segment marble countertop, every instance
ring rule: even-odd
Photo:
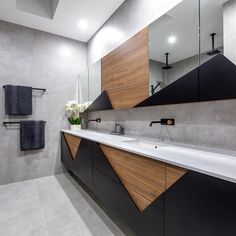
[[[143,140],[151,143],[155,141],[144,137],[118,136],[100,132],[85,130],[77,131],[65,130],[60,130],[63,132],[93,141],[126,151],[140,155],[177,166],[222,179],[231,182],[236,183],[236,152],[218,149],[206,148],[190,145],[181,144],[173,143],[163,143],[156,141],[157,148],[151,148],[147,146],[135,143],[136,140]]]

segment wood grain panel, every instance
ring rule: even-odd
[[[68,146],[72,155],[72,158],[75,159],[80,143],[81,142],[81,138],[80,138],[76,136],[71,135],[66,133],[64,133],[64,136]]]
[[[181,177],[187,173],[187,170],[182,168],[167,164],[166,165],[166,189],[170,188],[173,184],[175,184]]]
[[[126,108],[130,108],[134,106],[148,97],[149,91],[149,69],[148,62],[149,64],[148,55],[148,28],[146,28],[140,32],[113,51],[102,59],[102,91],[106,90],[109,96],[114,109]]]
[[[101,149],[115,171],[128,192],[136,204],[139,210],[142,211],[147,207],[158,197],[165,191],[165,164],[151,159],[120,150],[109,147],[105,145],[100,145]]]

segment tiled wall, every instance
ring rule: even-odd
[[[1,103],[0,110],[1,122],[9,118],[5,116],[4,105],[4,92],[2,88],[3,84],[29,85],[29,86],[46,88],[47,92],[43,95],[39,92],[33,91],[33,115],[26,117],[19,117],[19,119],[41,119],[46,120],[46,145],[45,149],[34,151],[20,152],[19,138],[20,133],[18,126],[10,126],[7,128],[0,124],[0,185],[18,181],[40,177],[62,172],[62,168],[60,158],[60,127],[67,127],[67,123],[64,115],[63,106],[68,100],[75,99],[76,91],[76,87],[79,71],[86,69],[86,45],[82,43],[39,31],[16,25],[0,21],[0,93]],[[18,117],[11,117],[11,120],[18,120]]]
[[[223,101],[219,101],[196,103],[180,104],[176,105],[160,106],[122,110],[91,112],[88,119],[101,118],[103,122],[95,124],[91,122],[88,128],[107,132],[111,132],[114,128],[114,121],[120,121],[125,128],[126,134],[157,139],[163,141],[184,143],[224,149],[236,150],[236,100],[227,100]],[[176,126],[162,126],[158,124],[154,124],[153,127],[149,127],[150,121],[162,119],[160,118],[175,118],[176,122]]]

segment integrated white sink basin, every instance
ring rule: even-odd
[[[132,144],[137,145],[141,147],[147,148],[156,149],[163,147],[167,147],[171,145],[163,143],[160,142],[147,140],[138,139],[134,139],[132,140],[127,140],[123,141],[123,142]]]

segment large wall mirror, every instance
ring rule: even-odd
[[[236,99],[236,52],[235,48],[236,42],[236,0],[184,0],[160,18],[150,25],[149,42],[149,95],[151,96],[136,106],[149,106],[191,102],[208,101],[228,99]]]
[[[78,84],[79,90],[79,103],[81,103],[90,102],[90,103],[94,102],[97,97],[101,94],[101,60],[90,66],[85,70],[81,72],[80,71],[79,78],[79,86]]]
[[[179,4],[164,15],[151,24],[149,28],[149,96],[153,95],[194,69],[199,66],[199,4],[198,0],[184,0]]]
[[[148,30],[145,29],[120,46],[104,58],[90,67],[87,71],[81,74],[81,100],[84,102],[88,101],[93,102],[95,99],[99,106],[93,106],[93,109],[111,109],[112,107],[104,93],[100,97],[102,80],[101,71],[106,75],[105,79],[109,81],[108,94],[115,108],[131,108],[129,104],[138,104],[134,107],[150,106],[192,102],[219,100],[236,98],[236,52],[235,48],[236,42],[236,0],[183,0],[168,12],[149,25]],[[146,86],[139,86],[138,80],[140,80]],[[138,95],[142,93],[146,95],[139,99]],[[133,103],[125,104],[130,99]],[[134,44],[138,45],[135,49]],[[102,105],[107,102],[105,107]],[[137,50],[141,51],[135,54]],[[102,64],[103,70],[100,69]]]

